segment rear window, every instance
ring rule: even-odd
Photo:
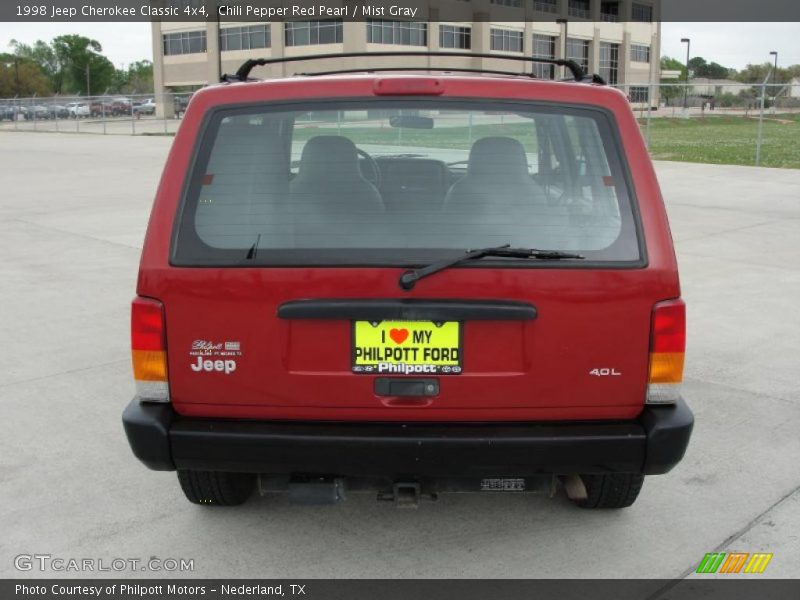
[[[450,256],[464,250],[497,245],[583,253],[586,261],[559,261],[558,266],[586,266],[594,262],[631,264],[641,262],[639,231],[627,175],[610,117],[603,110],[530,103],[438,99],[404,100],[377,99],[264,105],[218,110],[208,116],[177,224],[172,257],[172,264],[215,266],[299,265],[320,266],[353,265],[411,266]],[[525,261],[524,267],[548,266],[543,262]],[[504,259],[482,261],[496,264]]]

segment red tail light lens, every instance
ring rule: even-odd
[[[654,308],[651,341],[651,352],[685,352],[686,332],[685,303],[680,299],[657,303]]]
[[[686,334],[685,304],[680,298],[658,303],[654,306],[652,321],[649,374],[647,398],[647,403],[674,403],[679,397],[684,365]]]
[[[138,398],[143,400],[164,402],[169,401],[164,311],[161,303],[155,300],[137,297],[132,303],[131,326],[132,360]]]
[[[161,303],[155,300],[138,297],[132,301],[131,333],[132,348],[136,350],[165,350],[163,307]]]

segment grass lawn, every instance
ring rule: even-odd
[[[755,165],[756,144],[758,120],[741,116],[712,116],[689,119],[656,117],[651,120],[650,149],[653,159],[718,164]],[[522,142],[528,152],[535,152],[536,144],[534,129],[527,124],[517,122],[504,125],[475,125],[471,127],[438,127],[432,130],[403,129],[342,126],[338,133],[351,138],[359,144],[379,144],[468,150],[473,142],[481,137],[495,135],[514,137]],[[765,117],[762,150],[762,167],[800,168],[800,114],[778,114]],[[295,139],[304,140],[316,135],[336,133],[336,129],[328,127],[321,128],[311,127],[295,129]],[[642,118],[640,124],[644,135],[646,123]]]
[[[653,159],[719,164],[754,165],[758,124],[757,119],[735,116],[714,116],[710,117],[685,119],[677,118],[652,118],[650,129],[650,150]],[[761,165],[767,167],[800,168],[800,115],[792,114],[766,115],[764,121]],[[641,119],[640,124],[644,135],[647,120]]]
[[[352,139],[357,145],[368,144],[417,147],[422,148],[456,149],[468,151],[475,140],[490,136],[510,136],[520,141],[529,153],[536,150],[535,128],[531,124],[510,123],[506,125],[499,124],[487,125],[437,127],[429,130],[404,128],[354,127],[343,126],[339,128],[328,127],[324,128],[296,128],[294,132],[294,141],[302,141],[318,135],[340,135]]]

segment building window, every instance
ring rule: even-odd
[[[314,45],[340,43],[342,42],[342,19],[336,20],[310,21],[294,21],[285,23],[285,46],[293,46]]]
[[[439,27],[439,48],[460,49],[471,49],[471,27],[440,24]]]
[[[572,38],[568,38],[567,43],[567,58],[576,62],[581,66],[585,73],[589,71],[589,50],[590,42],[587,40]]]
[[[633,62],[650,63],[650,46],[644,45],[632,44],[630,49],[631,51],[631,61]]]
[[[600,76],[610,85],[614,85],[618,83],[619,56],[619,44],[600,42],[600,55],[599,60]]]
[[[205,30],[196,31],[180,32],[163,34],[163,47],[164,55],[175,55],[201,53],[205,53],[207,49],[207,39]]]
[[[557,0],[534,0],[534,10],[541,12],[548,13],[558,13]]]
[[[568,15],[576,18],[589,19],[590,17],[590,0],[569,0],[568,7]]]
[[[238,27],[228,27],[220,29],[220,45],[222,51],[246,50],[260,48],[269,48],[271,44],[270,26],[266,24],[262,25],[258,25]]]
[[[612,22],[619,22],[619,2],[601,2],[601,21]]]
[[[504,29],[493,29],[490,30],[490,46],[491,50],[511,52],[523,52],[523,32],[519,31]]]
[[[380,20],[369,19],[367,22],[367,43],[403,45],[408,46],[427,46],[427,23],[419,22]]]
[[[518,8],[522,7],[522,0],[490,0],[490,4],[494,4],[501,5]]]
[[[556,44],[557,38],[547,35],[533,34],[533,58],[548,59],[555,59]],[[535,77],[542,79],[555,79],[555,66],[550,64],[537,63],[533,63],[533,67],[532,72]]]
[[[645,103],[649,102],[649,88],[646,86],[631,86],[628,96],[631,103]]]
[[[632,4],[631,13],[631,21],[641,22],[652,23],[652,6],[639,4]]]

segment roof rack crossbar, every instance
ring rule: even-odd
[[[460,72],[471,73],[484,73],[498,75],[504,75],[529,78],[535,78],[534,74],[510,71],[482,69],[474,68],[444,67],[367,67],[365,68],[359,68],[309,72],[300,72],[295,74],[301,76],[322,76],[342,74],[381,72],[391,72],[424,71]]]
[[[377,52],[351,52],[271,58],[250,59],[241,65],[233,77],[226,75],[222,77],[222,81],[247,81],[253,68],[259,66],[311,60],[368,57],[452,57],[475,58],[510,60],[535,64],[549,64],[557,66],[563,66],[570,70],[575,81],[587,81],[587,75],[579,64],[573,60],[538,58],[515,55],[489,53],[455,52],[405,51],[401,52],[389,51],[379,51]],[[366,67],[353,72],[377,70]],[[475,72],[491,72],[483,69],[475,69]],[[421,67],[416,70],[426,70],[432,67]],[[458,70],[441,68],[441,70]]]

